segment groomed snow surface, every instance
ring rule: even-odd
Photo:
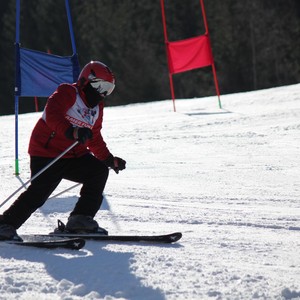
[[[106,201],[96,217],[100,225],[108,229],[111,234],[158,234],[181,231],[184,237],[174,245],[162,245],[112,243],[89,241],[81,251],[56,249],[47,250],[0,244],[0,299],[73,299],[140,299],[144,300],[213,299],[300,299],[300,84],[289,86],[253,92],[225,95],[221,97],[223,108],[219,110],[216,97],[176,100],[177,113],[173,113],[171,100],[109,108],[105,109],[103,134],[112,153],[127,160],[127,169],[118,175],[111,171],[105,193]],[[1,203],[29,178],[29,161],[27,150],[30,133],[41,113],[21,114],[19,120],[20,176],[14,177],[14,116],[4,116],[0,118],[1,188]],[[66,221],[81,188],[77,187],[51,199],[18,230],[19,234],[38,233],[49,233],[56,225],[57,218]],[[56,194],[75,184],[64,180],[57,189]],[[13,199],[0,209],[0,214],[12,203]]]

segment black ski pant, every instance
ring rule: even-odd
[[[80,196],[73,210],[70,215],[86,215],[94,217],[101,205],[103,198],[102,194],[108,177],[108,168],[99,160],[91,154],[88,154],[78,158],[72,158],[60,159],[35,179],[31,183],[27,190],[21,194],[15,202],[3,214],[0,219],[1,223],[11,224],[17,229],[29,218],[31,214],[44,204],[48,198],[62,180],[65,179],[83,184],[80,192]],[[31,176],[33,176],[50,163],[54,159],[41,157],[30,157]]]

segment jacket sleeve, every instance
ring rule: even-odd
[[[46,105],[44,113],[43,118],[47,125],[51,130],[55,131],[55,133],[60,135],[64,135],[66,131],[70,126],[70,122],[65,118],[67,112],[71,106],[73,106],[76,100],[76,89],[72,85],[66,84],[61,84],[53,94],[49,98]]]

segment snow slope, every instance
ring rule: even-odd
[[[126,158],[128,167],[118,175],[111,172],[105,193],[107,199],[102,210],[97,215],[97,220],[112,233],[128,234],[141,233],[146,234],[182,231],[183,239],[174,245],[163,245],[103,243],[88,241],[85,248],[79,251],[63,250],[41,250],[0,244],[0,299],[153,299],[300,299],[300,170],[300,84],[289,86],[253,92],[221,96],[223,109],[218,109],[216,97],[176,100],[177,113],[173,113],[171,101],[156,102],[106,108],[103,134],[113,154]],[[14,116],[4,116],[0,118],[0,128],[1,202],[29,178],[27,146],[31,130],[41,113],[20,115],[20,177],[14,177]],[[34,233],[47,233],[55,227],[57,218],[65,221],[76,200],[79,191],[79,186],[50,200],[19,229],[19,234]],[[74,184],[66,181],[57,188],[56,194]],[[9,204],[0,209],[1,213]]]

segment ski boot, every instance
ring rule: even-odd
[[[58,220],[58,226],[54,231],[54,233],[67,233],[82,234],[95,233],[101,235],[108,235],[108,231],[103,228],[99,227],[98,223],[91,216],[81,215],[73,215],[68,218],[68,221],[65,225],[62,221]]]

